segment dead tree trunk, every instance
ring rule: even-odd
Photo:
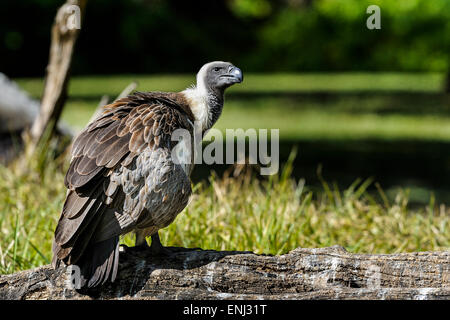
[[[32,126],[30,133],[34,146],[32,149],[40,142],[46,132],[52,136],[62,111],[67,95],[67,87],[72,56],[74,47],[81,25],[81,18],[85,8],[86,0],[68,0],[57,12],[51,33],[51,44],[44,89],[42,98],[40,111]]]
[[[337,246],[332,248],[310,249],[299,248],[280,256],[258,255],[247,252],[220,252],[209,250],[197,250],[178,248],[171,248],[172,254],[166,257],[153,257],[147,252],[133,248],[126,248],[126,252],[121,253],[118,277],[115,282],[87,295],[79,294],[70,284],[70,268],[62,267],[55,271],[50,266],[46,266],[9,275],[0,276],[0,299],[204,299],[413,299],[450,299],[450,252],[423,252],[386,255],[352,254]]]

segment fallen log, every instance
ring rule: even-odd
[[[315,249],[298,248],[282,256],[259,255],[249,252],[201,250],[170,247],[170,256],[151,256],[149,252],[133,248],[126,248],[125,252],[121,252],[118,278],[114,283],[105,285],[100,289],[84,294],[77,292],[72,285],[71,268],[61,267],[55,271],[49,265],[8,275],[0,276],[0,299],[285,299],[450,299],[450,252],[425,252],[390,254],[351,254],[340,246]]]

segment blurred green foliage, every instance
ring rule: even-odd
[[[264,65],[268,61],[277,61],[277,70],[363,70],[444,71],[449,69],[450,59],[450,0],[401,0],[397,1],[381,0],[314,0],[309,7],[294,9],[290,7],[283,8],[266,24],[261,28],[259,46],[256,64]],[[370,15],[365,13],[368,6],[374,4],[379,5],[381,12],[381,30],[369,30],[366,26],[366,20]]]
[[[193,2],[169,0],[114,0],[89,1],[74,59],[73,74],[181,72],[195,72],[206,60],[230,60],[247,71],[326,71],[345,70],[422,71],[445,72],[449,70],[450,60],[450,0],[280,0],[226,0],[214,1],[200,0]],[[11,76],[32,76],[43,75],[48,55],[50,28],[55,13],[62,0],[29,0],[25,2],[7,0],[0,3],[0,70]],[[370,30],[366,28],[367,7],[374,4],[381,8],[381,30]]]

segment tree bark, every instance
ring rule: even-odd
[[[40,111],[31,128],[30,133],[34,146],[33,151],[43,137],[45,133],[52,135],[62,112],[67,95],[67,86],[69,77],[69,73],[74,46],[79,32],[81,17],[84,11],[86,0],[68,0],[57,12],[51,33],[51,42],[50,53]]]
[[[200,250],[177,248],[170,248],[171,252],[169,256],[157,257],[136,248],[126,248],[125,252],[120,252],[120,263],[118,277],[115,282],[87,294],[78,293],[70,283],[71,269],[63,266],[54,271],[50,266],[46,266],[9,275],[0,276],[0,299],[450,299],[450,252],[424,252],[392,254],[351,254],[341,247],[336,246],[328,248],[312,249],[298,248],[282,256],[259,255],[248,252]]]

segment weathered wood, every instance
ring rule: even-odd
[[[55,271],[50,266],[46,266],[9,275],[0,276],[0,299],[211,299],[450,299],[450,252],[425,252],[384,255],[352,254],[337,246],[332,248],[310,249],[299,248],[280,256],[258,255],[247,252],[200,250],[177,248],[171,248],[172,255],[164,257],[150,256],[149,252],[127,247],[126,252],[121,253],[118,279],[115,283],[106,285],[99,290],[91,292],[87,295],[78,293],[70,284],[70,269],[62,267]]]
[[[47,130],[50,134],[53,133],[62,111],[67,95],[67,86],[69,77],[69,73],[74,46],[78,35],[80,26],[78,24],[85,7],[86,0],[68,0],[57,12],[51,33],[51,43],[49,60],[45,82],[44,91],[42,98],[40,111],[31,128],[30,133],[35,146],[39,143]]]

